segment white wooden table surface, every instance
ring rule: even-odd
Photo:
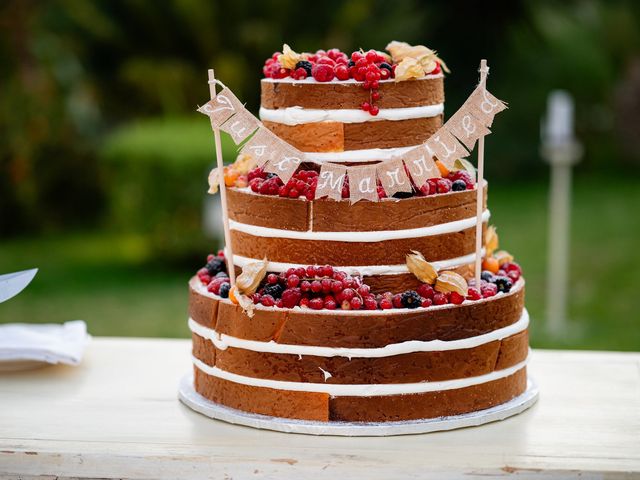
[[[640,354],[579,352],[533,351],[530,369],[541,390],[540,400],[532,409],[511,419],[475,428],[419,435],[379,438],[316,437],[261,431],[210,420],[179,403],[176,396],[178,381],[190,369],[189,340],[170,340],[97,338],[90,344],[84,363],[78,368],[58,366],[22,373],[0,374],[0,476],[12,478],[205,478],[228,479],[250,478],[339,479],[345,478],[390,479],[395,478],[520,477],[640,478]]]

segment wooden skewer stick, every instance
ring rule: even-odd
[[[480,290],[480,284],[482,257],[481,253],[483,242],[482,228],[483,224],[482,220],[483,208],[483,192],[484,170],[484,135],[478,139],[478,162],[476,187],[477,191],[477,204],[476,213],[477,217],[476,228],[475,267],[475,276],[476,288]],[[486,59],[482,59],[479,70],[480,74],[480,86],[486,89],[486,80],[489,70]]]
[[[220,196],[221,200],[222,216],[224,233],[225,247],[225,255],[228,273],[231,287],[235,284],[235,276],[234,259],[230,232],[227,203],[226,188],[224,178],[224,165],[221,144],[220,133],[218,128],[213,129],[214,135]],[[216,94],[214,70],[209,68],[208,73],[208,81],[211,99],[215,98]]]

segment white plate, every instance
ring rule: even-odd
[[[282,432],[318,435],[357,436],[386,436],[424,433],[476,426],[505,419],[522,412],[531,406],[537,401],[539,394],[538,388],[529,376],[526,388],[524,393],[508,402],[488,409],[455,416],[396,422],[377,422],[365,423],[343,422],[323,422],[288,419],[244,412],[217,404],[205,398],[196,392],[193,385],[193,374],[183,376],[179,386],[179,399],[190,408],[208,417],[236,424]]]

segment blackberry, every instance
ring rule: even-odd
[[[207,263],[205,267],[208,271],[209,275],[214,276],[221,272],[226,271],[226,265],[223,259],[219,258],[220,257],[216,257]]]
[[[493,273],[487,270],[485,270],[481,272],[481,279],[487,282],[492,283],[494,282],[494,277]]]
[[[264,287],[263,291],[263,295],[270,295],[275,299],[281,298],[282,292],[283,294],[284,289],[280,284],[276,283],[277,284],[268,284]]]
[[[307,72],[307,76],[310,77],[312,76],[312,66],[311,62],[304,60],[303,60],[296,63],[294,70],[299,69],[297,68],[302,68]]]
[[[497,287],[499,292],[501,292],[508,293],[511,289],[513,284],[511,280],[507,277],[503,276],[496,276],[493,282]]]
[[[389,64],[385,62],[383,62],[378,66],[381,68],[387,69],[391,75],[392,71],[393,72],[392,66]]]
[[[413,196],[413,192],[395,192],[392,197],[400,199],[409,198]]]
[[[408,290],[401,295],[401,302],[403,307],[412,309],[421,306],[421,297],[416,291],[412,290]]]
[[[347,67],[350,68],[355,66],[355,62],[353,60],[349,60]]]
[[[230,289],[231,288],[229,283],[224,283],[220,286],[219,295],[220,297],[224,298],[228,298]]]
[[[454,191],[462,191],[466,190],[467,187],[465,182],[464,181],[459,179],[460,180],[455,180],[452,184],[451,190]]]

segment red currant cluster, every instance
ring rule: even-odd
[[[308,200],[313,200],[315,195],[318,179],[318,172],[314,170],[298,170],[285,185],[276,175],[265,172],[263,168],[255,168],[248,173],[249,186],[253,192],[268,195],[277,195],[281,197],[295,198],[304,197]]]
[[[361,51],[351,53],[350,72],[351,76],[357,81],[363,82],[362,88],[369,91],[369,101],[363,102],[360,106],[362,110],[367,111],[374,116],[379,113],[379,107],[375,104],[381,97],[379,90],[379,81],[388,79],[393,77],[395,73],[395,67],[388,63],[385,56],[372,49],[365,53]]]
[[[279,274],[271,273],[266,277],[266,281],[253,297],[254,303],[266,306],[274,306],[282,308],[292,308],[297,306],[316,310],[327,309],[359,310],[364,309],[374,310],[378,308],[378,303],[374,295],[370,293],[370,287],[362,282],[361,278],[348,275],[346,272],[335,270],[331,265],[291,268]]]

